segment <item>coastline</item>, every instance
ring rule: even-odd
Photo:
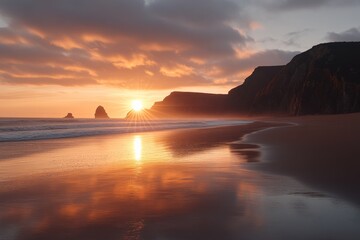
[[[241,141],[245,144],[252,144],[260,146],[260,157],[262,164],[258,167],[263,170],[292,177],[308,185],[331,193],[346,199],[360,206],[360,192],[356,190],[360,183],[360,150],[359,146],[360,138],[360,113],[352,113],[354,114],[309,116],[272,119],[268,120],[292,124],[289,126],[277,127],[273,127],[247,134]]]
[[[212,127],[237,126],[253,122],[246,119],[186,119],[170,120],[166,119],[146,121],[128,121],[124,119],[52,119],[0,119],[0,130],[1,134],[0,138],[0,142],[17,142],[52,139],[69,138],[84,137],[108,135],[118,134],[135,133],[169,130],[174,129],[191,129]]]
[[[75,145],[84,145],[98,140],[110,138],[118,138],[122,136],[131,136],[147,134],[162,134],[169,137],[161,141],[166,143],[166,145],[174,145],[173,148],[191,145],[198,146],[214,146],[218,144],[226,144],[229,142],[236,141],[246,134],[268,128],[268,127],[280,125],[277,123],[268,123],[264,121],[257,121],[253,119],[239,120],[240,121],[250,121],[246,123],[235,125],[219,125],[203,127],[196,127],[164,129],[151,129],[146,131],[132,132],[127,132],[85,136],[66,137],[43,139],[39,139],[16,141],[0,141],[0,160],[17,158],[18,157],[50,151],[58,149],[71,147]]]
[[[246,135],[250,136],[280,130],[277,126],[284,126],[283,119],[255,120],[247,125],[172,130],[123,134],[17,142],[12,142],[13,148],[8,148],[2,143],[3,150],[13,151],[17,149],[17,156],[0,161],[0,238],[15,240],[64,238],[85,239],[263,239],[268,239],[270,235],[279,240],[283,235],[288,239],[315,239],[319,236],[335,236],[340,240],[345,230],[357,240],[360,235],[357,221],[352,220],[360,216],[360,209],[339,197],[332,197],[317,188],[309,187],[291,177],[255,169],[267,163],[257,161],[265,156],[263,150],[255,144],[241,143],[238,138]],[[324,228],[318,228],[314,222],[320,222]],[[298,227],[309,229],[306,233]],[[20,229],[13,232],[8,229]]]
[[[156,145],[161,145],[160,152],[164,149],[170,155],[169,159],[190,156],[210,151],[219,147],[227,148],[230,154],[233,154],[238,157],[244,162],[257,162],[254,157],[258,158],[259,152],[254,145],[250,146],[241,144],[236,144],[235,150],[233,143],[240,140],[244,135],[254,132],[277,126],[282,126],[283,123],[260,121],[253,119],[252,122],[238,125],[201,127],[197,128],[186,128],[168,129],[140,132],[134,132],[104,135],[87,136],[67,138],[47,139],[32,140],[26,141],[0,142],[0,179],[12,178],[21,178],[26,176],[48,174],[51,172],[57,174],[63,172],[103,165],[109,164],[106,159],[106,162],[92,161],[93,155],[100,159],[106,157],[108,151],[111,157],[117,151],[120,158],[129,159],[134,158],[133,153],[138,144],[146,156],[145,146],[146,142],[152,139],[156,139]],[[122,157],[122,152],[112,148],[119,146],[126,147],[126,157]],[[157,153],[152,152],[150,158],[157,158]],[[139,137],[142,140],[137,143]],[[99,147],[104,145],[105,149]],[[251,152],[249,155],[249,148],[251,148]],[[162,161],[161,153],[159,159]],[[91,161],[85,160],[87,158],[91,159]]]

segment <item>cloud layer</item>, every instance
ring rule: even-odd
[[[329,32],[327,35],[326,39],[330,41],[360,41],[360,28],[352,28],[342,32],[338,33],[334,32]]]
[[[285,0],[267,0],[269,1],[265,1],[264,7],[265,6],[269,9],[282,11],[295,10],[310,9],[324,7],[339,7],[348,6],[359,5],[360,3],[358,0],[343,0],[341,1],[335,0]]]
[[[229,0],[102,0],[77,0],[75,5],[73,0],[52,1],[36,0],[0,0],[0,16],[6,19],[8,26],[0,28],[0,81],[15,84],[46,84],[69,85],[100,84],[113,85],[128,88],[137,88],[152,89],[180,87],[241,80],[239,76],[257,65],[256,59],[265,64],[275,64],[287,62],[295,53],[289,52],[279,53],[279,62],[274,61],[266,56],[273,55],[273,51],[250,54],[245,58],[239,55],[253,39],[245,33],[253,23],[237,3]]]

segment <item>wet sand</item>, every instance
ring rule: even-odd
[[[245,142],[262,145],[263,157],[262,155],[263,168],[294,177],[314,187],[325,190],[338,195],[352,201],[360,206],[360,192],[359,188],[360,182],[360,114],[356,113],[355,114],[320,116],[313,116],[273,119],[268,120],[292,123],[294,125],[278,128],[274,128],[254,133],[247,136]]]
[[[360,208],[344,199],[286,176],[257,170],[268,163],[267,149],[271,153],[275,152],[262,136],[263,144],[260,149],[257,144],[240,142],[240,138],[246,134],[276,126],[284,125],[281,121],[274,123],[257,122],[243,126],[200,129],[189,129],[130,134],[10,143],[1,143],[0,164],[0,240],[57,239],[241,239],[360,239]],[[289,128],[279,128],[249,135],[247,140],[272,132],[271,139],[279,132]],[[282,145],[281,137],[273,143]]]

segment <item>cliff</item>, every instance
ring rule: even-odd
[[[269,82],[285,67],[283,66],[262,66],[256,68],[250,76],[246,78],[243,84],[230,90],[228,94],[229,98],[229,102],[231,109],[235,112],[247,112],[252,111],[253,104],[260,89],[264,89]]]
[[[161,102],[156,102],[150,110],[153,116],[161,117],[196,116],[210,116],[219,117],[229,114],[282,114],[295,115],[318,114],[334,114],[360,112],[360,42],[342,42],[340,43],[328,43],[315,46],[309,50],[296,56],[286,66],[277,66],[259,67],[239,86],[230,90],[228,94],[215,94],[180,92],[173,92]]]
[[[333,114],[357,112],[360,111],[360,42],[350,42],[346,43],[330,43],[317,45],[309,50],[294,57],[292,61],[283,68],[280,73],[273,78],[264,88],[260,89],[252,106],[252,111],[257,112],[278,112],[287,113],[293,115],[316,114]]]
[[[201,116],[216,115],[225,113],[229,111],[228,96],[225,94],[211,94],[205,93],[183,92],[172,92],[169,96],[165,97],[163,101],[155,103],[151,109],[151,113],[156,116],[165,117],[197,116]]]
[[[105,107],[99,106],[98,106],[95,112],[95,114],[94,114],[96,119],[108,119],[109,117],[104,108]]]

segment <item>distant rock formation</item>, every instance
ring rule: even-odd
[[[75,118],[74,117],[72,113],[68,113],[64,118],[71,119]]]
[[[98,106],[95,112],[95,118],[98,119],[108,119],[109,117],[104,108],[105,107],[99,106]]]
[[[151,113],[156,116],[163,117],[172,117],[191,116],[195,115],[200,116],[204,116],[218,114],[222,114],[228,112],[229,110],[228,98],[226,94],[211,94],[205,93],[183,92],[173,92],[168,96],[164,100],[160,102],[156,102],[151,109]]]
[[[291,62],[284,66],[257,67],[242,85],[230,90],[228,94],[215,94],[180,92],[173,92],[162,101],[155,103],[149,112],[153,115],[159,117],[197,116],[204,115],[219,117],[229,114],[283,114],[294,115],[317,114],[334,114],[360,112],[360,42],[343,42],[339,43],[326,43],[315,46],[309,50],[294,57]]]

